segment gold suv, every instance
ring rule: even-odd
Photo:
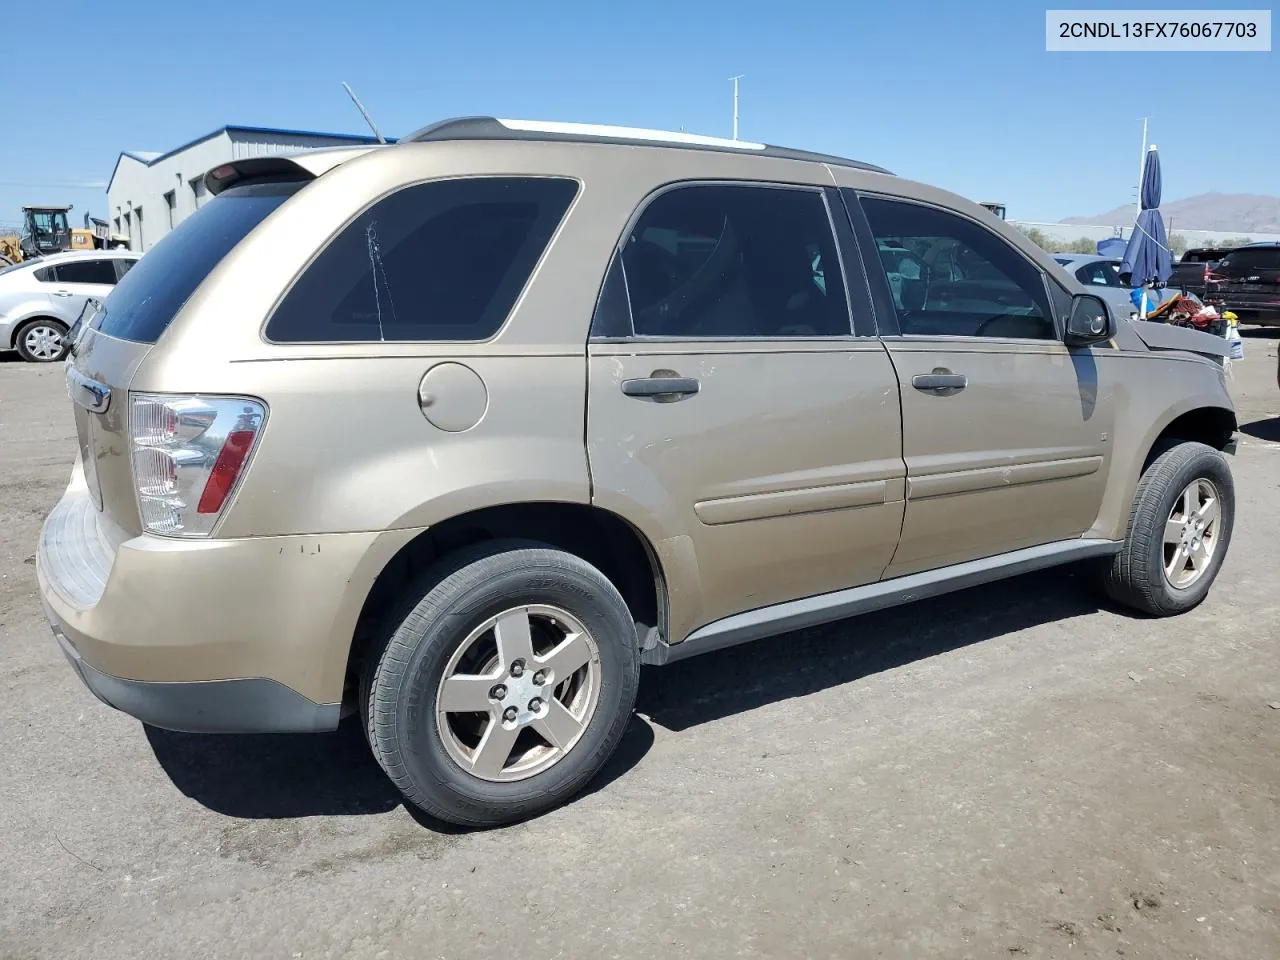
[[[235,161],[205,176],[213,200],[167,235],[71,333],[66,372],[81,449],[68,488],[44,526],[37,562],[41,596],[58,642],[84,683],[104,702],[159,728],[215,732],[328,731],[356,712],[381,766],[410,801],[434,816],[470,826],[510,822],[566,801],[601,768],[628,724],[642,665],[664,662],[1047,566],[1089,559],[1114,599],[1154,616],[1181,613],[1205,598],[1230,542],[1235,504],[1227,457],[1237,426],[1215,337],[1117,318],[1034,244],[976,204],[863,163],[766,145],[623,128],[470,118],[435,124],[394,144]]]

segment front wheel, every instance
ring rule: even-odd
[[[381,766],[410,802],[438,819],[475,828],[523,820],[561,804],[581,790],[615,750],[630,719],[640,675],[634,622],[619,592],[597,569],[574,555],[539,545],[490,543],[462,552],[427,575],[422,596],[395,629],[381,652],[366,662],[361,688],[370,744]]]
[[[67,351],[67,328],[60,322],[48,319],[35,319],[21,326],[15,335],[15,346],[20,356],[28,362],[55,362],[64,358]]]
[[[1235,502],[1233,481],[1225,455],[1204,444],[1181,443],[1161,453],[1144,472],[1135,495],[1127,536],[1123,547],[1106,572],[1105,585],[1110,598],[1146,614],[1163,617],[1183,613],[1202,603],[1221,567],[1232,536]]]

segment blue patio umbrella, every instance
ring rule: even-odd
[[[1129,275],[1131,287],[1140,287],[1155,283],[1166,284],[1172,273],[1172,260],[1163,219],[1159,210],[1162,185],[1160,162],[1156,146],[1152,145],[1149,149],[1144,166],[1140,194],[1140,211],[1120,265],[1120,274]]]

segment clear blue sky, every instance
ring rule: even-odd
[[[20,40],[9,67],[14,95],[0,99],[0,222],[16,222],[22,202],[74,202],[76,223],[85,209],[105,214],[105,190],[71,185],[107,181],[120,149],[167,150],[227,123],[361,133],[366,129],[339,84],[349,80],[387,135],[402,134],[443,116],[471,114],[618,123],[728,136],[731,122],[731,74],[742,73],[741,137],[863,158],[978,200],[1003,200],[1012,218],[1048,220],[1102,211],[1133,200],[1144,113],[1151,116],[1151,138],[1161,147],[1167,200],[1210,191],[1280,194],[1280,112],[1267,108],[1280,84],[1280,54],[1070,54],[1044,52],[1044,4],[1015,0],[827,4],[688,0],[429,3],[394,0],[349,3],[223,0],[219,3],[69,0],[63,3],[10,3],[3,12],[5,35]],[[1078,6],[1127,8],[1094,0]]]

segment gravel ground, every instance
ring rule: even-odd
[[[645,672],[637,714],[619,754],[583,799],[518,827],[467,835],[412,817],[368,757],[358,729],[317,737],[196,737],[149,730],[93,700],[62,659],[40,614],[32,566],[41,519],[62,492],[75,448],[60,369],[0,361],[0,899],[0,958],[243,958],[788,956],[803,957],[1138,957],[1260,960],[1280,956],[1280,708],[1275,565],[1280,534],[1280,410],[1273,334],[1251,334],[1232,383],[1245,431],[1235,466],[1239,499],[1236,537],[1218,585],[1202,608],[1177,620],[1150,623],[1108,608],[1070,571],[1053,571]]]

